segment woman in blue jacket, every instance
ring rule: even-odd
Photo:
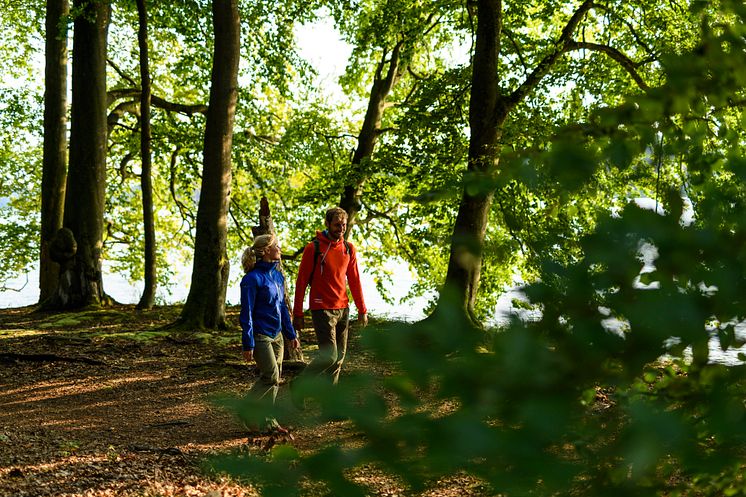
[[[249,391],[260,398],[270,393],[273,404],[276,398],[281,377],[284,341],[287,340],[289,349],[299,348],[300,344],[292,323],[285,297],[284,278],[278,267],[281,251],[275,235],[270,234],[257,236],[252,246],[244,251],[241,262],[245,273],[240,285],[241,293],[241,308],[239,320],[242,328],[242,344],[243,356],[247,362],[255,361],[260,371],[260,378]],[[268,420],[269,428],[285,431],[275,420]]]

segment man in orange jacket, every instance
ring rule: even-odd
[[[297,277],[293,310],[293,327],[299,331],[304,328],[303,304],[306,288],[310,285],[309,305],[319,348],[319,354],[308,366],[309,372],[325,373],[330,376],[335,385],[337,383],[346,352],[349,323],[349,301],[346,289],[348,284],[358,312],[357,322],[362,326],[367,325],[368,319],[360,281],[355,247],[344,239],[347,223],[347,212],[338,207],[327,210],[325,220],[326,230],[316,232],[316,239],[306,245],[304,249]]]

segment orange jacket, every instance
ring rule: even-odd
[[[313,242],[308,243],[304,249],[296,282],[293,315],[298,316],[303,316],[303,302],[306,290],[313,270],[313,277],[310,283],[309,309],[313,310],[326,309],[341,309],[349,307],[349,300],[346,289],[348,283],[359,314],[367,314],[360,281],[355,247],[348,242],[349,254],[343,241],[331,241],[322,231],[317,231],[316,236],[319,241],[319,254],[314,269],[314,256],[315,248]]]

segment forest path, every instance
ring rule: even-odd
[[[208,477],[198,469],[203,459],[211,453],[267,443],[251,437],[232,415],[210,402],[212,395],[244,393],[255,379],[254,367],[241,361],[236,309],[229,309],[228,319],[236,326],[230,333],[177,336],[156,329],[176,318],[179,308],[169,307],[137,312],[133,306],[118,306],[107,310],[60,314],[33,314],[30,308],[4,310],[0,318],[0,495],[42,496],[217,495],[233,496],[256,495],[254,488],[218,476]],[[305,438],[317,439],[313,433],[295,434],[295,443],[304,444]]]
[[[5,309],[0,315],[0,496],[106,497],[237,496],[259,495],[252,486],[228,477],[205,473],[201,466],[207,456],[231,450],[260,453],[275,441],[268,435],[249,434],[235,417],[210,401],[217,394],[242,395],[256,378],[255,369],[241,360],[237,308],[228,308],[228,319],[232,329],[223,333],[176,335],[158,329],[177,318],[180,308],[172,306],[137,312],[131,305],[81,313],[35,314],[31,308]],[[330,444],[355,443],[359,438],[349,420],[303,425],[293,429],[290,443],[302,453]],[[390,478],[371,468],[365,467],[356,472],[355,479],[373,488],[371,495],[388,496],[407,494]],[[371,368],[369,355],[360,352],[356,333],[352,333],[346,370]],[[429,496],[472,495],[456,477],[423,494]],[[313,355],[313,332],[306,329],[302,338],[307,360]],[[311,487],[302,495],[319,495],[319,487]],[[286,380],[295,373],[285,372]]]

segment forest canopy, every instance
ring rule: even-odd
[[[544,258],[563,264],[578,262],[585,252],[579,242],[607,213],[620,211],[631,199],[650,199],[665,210],[665,190],[679,189],[697,220],[701,217],[692,179],[698,173],[669,142],[661,121],[634,138],[606,133],[603,112],[683,78],[674,57],[706,48],[705,36],[737,27],[738,2],[473,2],[380,0],[352,2],[237,2],[240,30],[238,84],[230,154],[231,183],[226,216],[226,256],[232,261],[231,282],[238,281],[237,256],[250,239],[260,198],[267,197],[292,275],[296,261],[292,256],[318,229],[325,207],[340,204],[351,214],[349,237],[358,244],[383,296],[391,292],[390,260],[403,260],[418,276],[409,296],[434,295],[447,283],[462,289],[464,306],[476,321],[490,320],[497,298],[518,279],[530,282],[545,278]],[[210,3],[191,1],[148,5],[148,57],[151,85],[150,122],[156,285],[168,289],[176,267],[194,265],[198,202],[203,196],[205,128],[215,54],[214,15]],[[3,224],[0,281],[28,272],[39,263],[43,235],[42,150],[50,128],[40,121],[45,108],[44,52],[49,3],[24,1],[5,8],[1,20],[10,36],[1,50],[6,67],[2,96],[3,155],[0,191]],[[141,282],[145,271],[146,232],[143,228],[143,162],[141,144],[141,52],[138,48],[138,8],[132,0],[113,0],[107,6],[105,70],[105,157],[100,256],[109,270]],[[330,94],[299,48],[298,26],[331,25],[351,48],[338,93]],[[697,120],[674,122],[683,130],[704,134],[703,153],[728,145],[727,138],[740,130],[728,122],[741,117],[737,94],[697,109]],[[64,59],[71,64],[74,24],[88,4],[80,1],[59,18],[53,38],[68,40]],[[715,109],[728,115],[721,120],[708,117]],[[71,135],[71,154],[78,148]],[[74,117],[65,123],[75,130]]]
[[[339,204],[348,214],[349,232],[384,292],[391,287],[386,262],[400,258],[418,274],[411,296],[434,293],[430,317],[414,325],[391,324],[370,330],[362,337],[370,353],[392,373],[350,375],[336,388],[312,380],[296,386],[320,404],[322,416],[348,418],[364,437],[356,447],[330,446],[308,455],[282,445],[263,458],[229,457],[213,461],[216,468],[245,476],[248,469],[267,494],[295,495],[302,479],[320,480],[339,495],[366,495],[349,470],[375,463],[416,491],[447,475],[463,473],[479,479],[494,493],[515,495],[677,495],[743,495],[744,355],[734,364],[714,364],[710,348],[739,352],[743,339],[746,280],[744,112],[746,77],[746,6],[740,1],[501,1],[397,0],[246,2],[233,0],[161,2],[17,2],[0,13],[6,33],[0,56],[8,68],[0,98],[2,136],[0,180],[0,281],[45,263],[57,281],[40,280],[41,303],[54,309],[108,305],[101,277],[102,261],[136,281],[155,269],[155,285],[167,286],[176,263],[196,268],[179,324],[190,330],[225,328],[225,288],[237,274],[229,263],[250,240],[262,198],[269,205],[290,274],[326,207]],[[300,56],[296,26],[330,21],[351,49],[338,94],[325,92],[312,66]],[[497,298],[519,278],[524,282],[525,307],[537,311],[533,320],[514,319],[499,330],[484,331]],[[223,400],[242,416],[282,415],[259,402]],[[47,57],[43,78],[37,56]]]

